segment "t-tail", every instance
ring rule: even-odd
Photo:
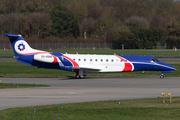
[[[7,36],[10,40],[12,47],[16,58],[17,57],[18,57],[22,55],[27,55],[40,53],[44,53],[46,51],[42,51],[31,48],[29,45],[22,36],[22,35],[13,34],[5,33],[3,35]]]
[[[36,61],[43,63],[57,63],[61,64],[58,66],[63,66],[59,58],[54,55],[53,54],[53,53],[48,52],[34,49],[29,46],[29,45],[22,36],[22,35],[13,34],[5,33],[3,35],[7,36],[10,40],[15,56],[15,58],[16,58],[18,62],[25,63],[25,64],[38,66],[39,63],[35,62]],[[44,66],[39,66],[39,67],[43,67]],[[47,65],[43,65],[45,66]]]

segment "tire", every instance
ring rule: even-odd
[[[160,75],[160,78],[163,79],[164,77],[164,75]]]
[[[80,75],[76,75],[75,78],[78,79],[80,78]]]

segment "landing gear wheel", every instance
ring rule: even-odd
[[[84,78],[84,76],[76,75],[75,78],[77,79]]]
[[[80,78],[84,78],[84,76],[80,76]]]
[[[162,75],[161,73],[160,78],[163,79],[164,77],[163,73]]]
[[[75,78],[78,79],[80,78],[80,75],[76,75]]]

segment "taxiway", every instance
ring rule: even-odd
[[[169,92],[171,92],[173,96],[180,96],[180,77],[165,77],[164,79],[160,79],[155,77],[141,78],[125,78],[121,77],[117,78],[101,78],[87,77],[84,79],[76,79],[69,77],[63,77],[61,78],[0,78],[3,83],[9,83],[14,82],[12,83],[31,84],[39,84],[50,85],[51,87],[22,88],[4,89],[0,89],[0,110],[17,107],[35,106],[42,105],[60,104],[65,103],[85,102],[96,101],[113,100],[126,99],[149,98],[156,98],[161,95],[162,92],[166,94],[166,98]]]

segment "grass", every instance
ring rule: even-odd
[[[13,50],[0,50],[0,56],[2,57],[6,57],[4,56],[8,57],[6,56],[10,57],[13,57],[14,55],[14,54]]]
[[[14,84],[11,85],[10,83],[0,83],[0,89],[8,88],[22,88],[35,87],[50,87],[47,85],[40,85],[34,84],[36,85],[32,84],[18,84],[20,86],[17,87],[17,84]]]
[[[31,66],[17,62],[14,60],[11,60],[7,61],[0,61],[0,68],[1,66],[0,72],[0,76],[3,77],[60,77],[64,76],[75,75],[74,73],[65,71],[61,71],[56,69],[49,69],[39,68],[32,66]]]
[[[127,120],[131,119],[144,120],[144,119],[149,120],[170,120],[168,119],[174,120],[178,120],[180,117],[180,97],[174,97],[172,103],[169,102],[169,98],[166,98],[166,103],[162,103],[162,98],[141,99],[127,100],[121,100],[121,104],[119,106],[118,101],[119,100],[109,101],[90,102],[82,103],[72,103],[64,104],[62,109],[60,105],[49,105],[32,107],[16,108],[12,108],[0,111],[0,117],[1,119],[10,120],[28,120],[32,119],[31,116],[32,112],[33,114],[33,119],[36,120],[55,120],[59,118],[62,120],[85,120],[83,119],[90,120],[121,120],[119,119]],[[36,113],[33,113],[34,108],[36,108]]]
[[[64,53],[68,52],[66,53],[76,54],[77,51],[80,54],[102,54],[113,55],[114,53],[118,55],[143,55],[159,57],[168,57],[166,56],[175,57],[180,57],[180,50],[176,51],[175,51],[172,49],[127,49],[123,50],[119,49],[94,49],[96,50],[88,49],[61,49],[57,50],[51,50],[53,51],[46,50],[44,51],[55,52],[60,52]],[[0,56],[14,56],[13,50],[0,50]]]
[[[4,60],[0,61],[0,77],[63,77],[70,76],[74,77],[75,75],[75,73],[73,72],[64,71],[55,69],[49,69],[39,68],[32,66],[31,66],[14,61],[16,60],[3,61]],[[143,71],[138,71],[136,72],[131,72],[113,73],[100,73],[88,74],[87,77],[160,77],[158,76],[162,73],[158,72],[153,72],[147,71],[144,73],[141,72]],[[180,61],[163,61],[177,68],[177,71],[172,72],[174,73],[165,74],[165,77],[180,77]]]

